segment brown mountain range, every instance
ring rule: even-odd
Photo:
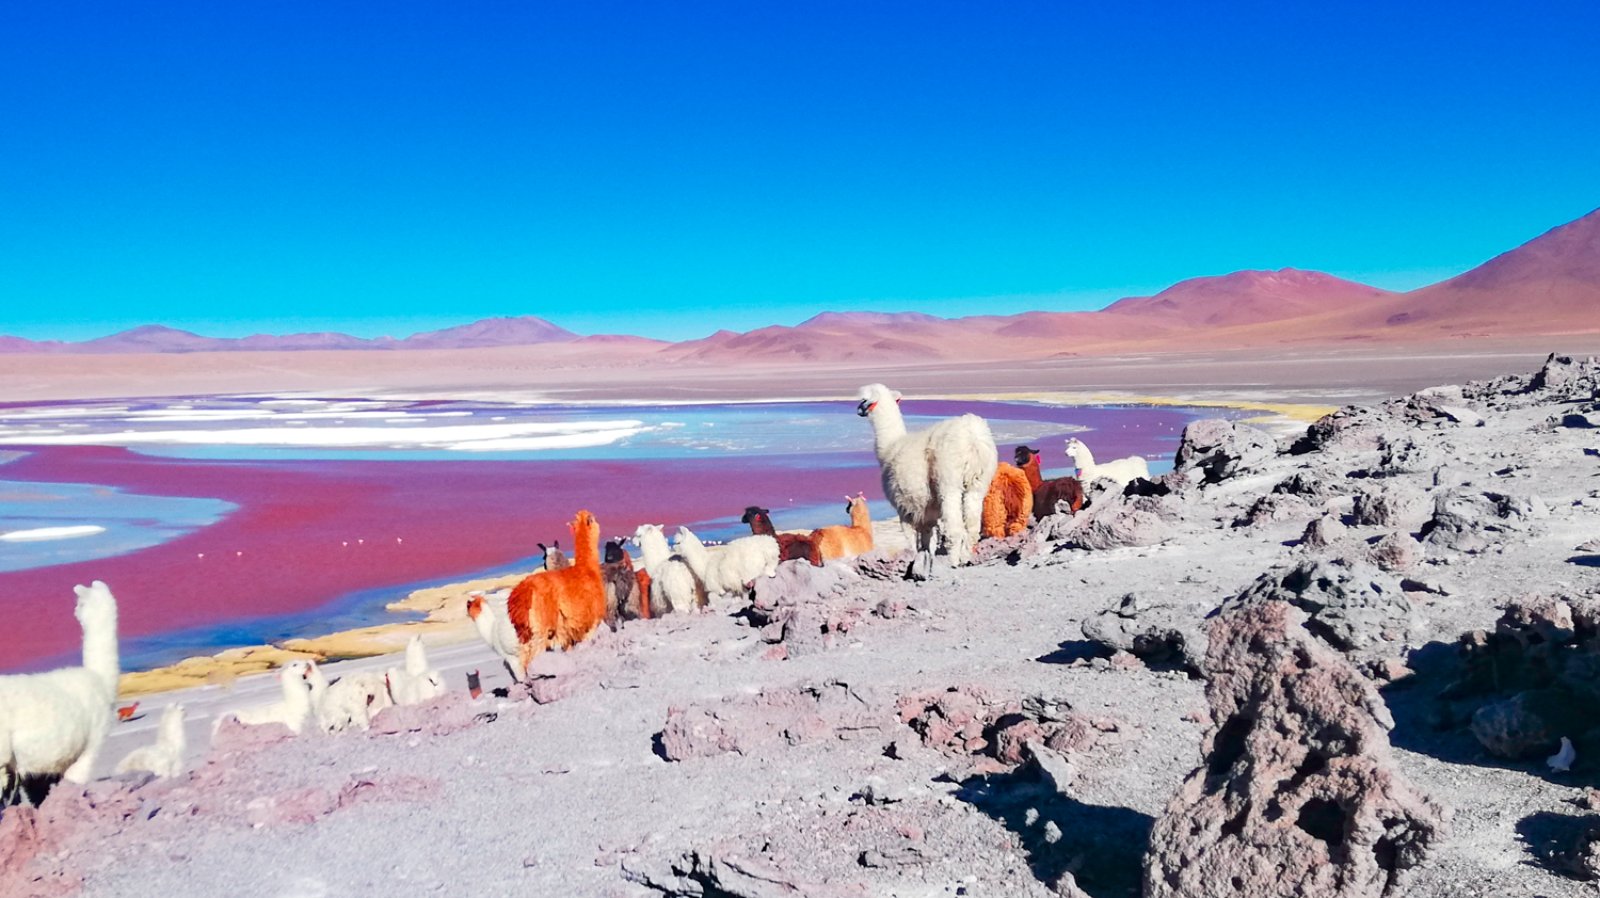
[[[948,319],[917,312],[825,312],[794,326],[769,326],[743,333],[723,330],[701,339],[672,343],[621,335],[581,336],[535,316],[490,319],[404,338],[363,338],[331,333],[212,338],[153,324],[82,343],[38,342],[0,335],[0,353],[180,353],[221,351],[467,349],[527,345],[546,346],[552,363],[580,362],[586,354],[626,350],[629,357],[682,364],[850,362],[885,363],[996,358],[1035,358],[1117,351],[1308,345],[1489,336],[1600,333],[1600,210],[1596,210],[1448,280],[1405,293],[1392,292],[1310,270],[1247,271],[1184,280],[1152,296],[1124,298],[1097,312],[1036,312]],[[567,344],[559,353],[549,344]]]

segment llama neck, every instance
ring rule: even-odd
[[[850,512],[851,524],[852,528],[859,528],[864,529],[870,527],[871,522],[870,517],[870,510],[865,502],[852,503]]]
[[[695,537],[680,539],[678,547],[678,551],[697,577],[704,577],[708,560],[708,552],[702,543]]]
[[[762,535],[775,536],[776,532],[769,518],[766,514],[759,514],[752,518],[750,524],[751,530],[754,535]]]
[[[600,565],[599,546],[599,534],[598,529],[582,525],[575,534],[575,542],[573,564],[578,567],[598,569]]]
[[[887,404],[880,402],[878,407],[868,414],[874,430],[876,454],[881,464],[892,447],[907,433],[903,417],[899,410],[892,402]]]
[[[82,666],[90,671],[115,691],[120,677],[120,661],[115,619],[84,627]]]
[[[180,748],[184,745],[183,713],[175,711],[169,711],[163,716],[158,737],[158,744],[174,748]]]
[[[1095,460],[1088,447],[1080,443],[1079,448],[1074,457],[1078,467],[1083,470],[1087,470],[1095,466]]]
[[[1032,454],[1022,469],[1030,485],[1030,489],[1037,490],[1042,484],[1042,476],[1040,466],[1040,458],[1038,454]]]
[[[641,560],[647,572],[654,573],[658,566],[665,561],[669,554],[668,547],[664,536],[656,531],[650,531],[643,535],[639,542],[641,553]]]

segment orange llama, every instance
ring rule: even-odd
[[[814,530],[810,536],[811,542],[816,545],[821,558],[825,560],[853,557],[871,551],[874,544],[869,508],[863,494],[859,494],[855,497],[847,497],[846,511],[851,521],[850,526],[836,525]]]
[[[586,638],[604,619],[606,612],[605,589],[600,567],[599,545],[600,531],[594,515],[583,509],[569,526],[575,542],[571,567],[531,575],[520,582],[510,593],[507,610],[519,644],[519,659],[524,675],[533,657],[548,648],[568,648]]]
[[[1019,533],[1026,529],[1033,510],[1033,490],[1025,473],[1015,466],[1000,462],[983,501],[980,534],[986,538],[1005,538]]]

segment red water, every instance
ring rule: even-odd
[[[234,619],[308,611],[354,591],[481,572],[537,553],[536,541],[569,540],[565,523],[579,507],[595,512],[607,537],[631,533],[640,522],[674,524],[737,514],[749,503],[781,509],[794,497],[831,497],[862,490],[878,496],[878,470],[868,454],[854,466],[820,466],[817,455],[801,460],[769,457],[731,462],[725,458],[624,461],[202,461],[145,456],[121,448],[48,446],[6,465],[6,479],[105,484],[140,494],[219,498],[240,507],[220,521],[162,545],[111,558],[0,574],[0,670],[31,669],[78,648],[81,632],[72,617],[73,585],[101,578],[119,598],[121,637],[127,639]]]

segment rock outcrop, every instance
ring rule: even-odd
[[[1258,467],[1275,456],[1277,448],[1270,435],[1259,429],[1224,419],[1203,419],[1189,423],[1184,429],[1174,463],[1174,469],[1180,472],[1196,470],[1202,473],[1204,483],[1217,483]]]
[[[1412,643],[1421,639],[1421,620],[1397,578],[1361,560],[1338,559],[1308,559],[1286,569],[1271,570],[1237,596],[1222,603],[1224,612],[1280,600],[1298,608],[1307,615],[1305,626],[1310,633],[1357,662],[1367,662],[1400,655]]]
[[[1400,895],[1405,872],[1422,864],[1445,836],[1446,812],[1403,780],[1396,770],[1388,744],[1389,713],[1371,683],[1305,631],[1298,611],[1285,602],[1269,601],[1226,612],[1211,625],[1207,665],[1211,722],[1203,741],[1203,764],[1188,777],[1153,830],[1144,868],[1144,898],[1206,898],[1221,894],[1262,898],[1371,898]]]

